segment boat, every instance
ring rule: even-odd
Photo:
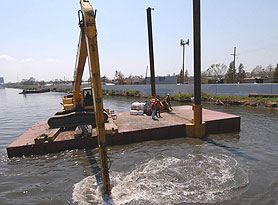
[[[50,89],[48,88],[40,88],[33,90],[29,90],[23,89],[23,91],[18,94],[24,94],[39,93],[50,92]]]

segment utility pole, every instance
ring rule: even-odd
[[[234,61],[233,75],[233,83],[235,83],[236,79],[235,80],[236,72],[236,64],[235,66],[236,63],[235,62],[237,54],[236,53],[236,47],[234,47],[234,53],[229,55],[233,55],[234,56],[234,60],[233,63]]]
[[[151,91],[152,96],[154,96],[156,95],[155,84],[155,78],[154,63],[154,59],[153,44],[152,27],[151,10],[155,10],[154,9],[149,7],[145,10],[147,10],[147,16],[148,32],[149,50],[150,69],[151,73]]]
[[[185,54],[185,45],[188,45],[189,47],[189,38],[186,43],[182,38],[180,41],[180,44],[183,48],[183,58],[182,69],[181,84],[184,84],[184,68]]]

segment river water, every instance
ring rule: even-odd
[[[112,163],[110,174],[112,189],[112,195],[108,199],[102,195],[100,187],[101,183],[98,164],[98,150],[94,149],[66,151],[42,156],[36,156],[8,159],[6,151],[6,147],[38,121],[47,119],[61,108],[60,103],[64,93],[47,93],[23,95],[19,95],[20,89],[0,89],[0,204],[155,204],[180,204],[203,203],[232,204],[278,204],[278,198],[278,114],[278,110],[241,107],[226,107],[207,105],[203,107],[241,116],[241,133],[211,135],[205,140],[185,138],[157,141],[152,141],[122,146],[112,146],[107,149]],[[131,103],[137,99],[121,97],[104,97],[104,107],[117,112],[129,111]]]

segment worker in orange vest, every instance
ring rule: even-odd
[[[157,96],[155,100],[156,113],[155,111],[156,118],[157,117],[162,118],[162,116],[160,114],[160,103],[159,96]]]

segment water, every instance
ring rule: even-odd
[[[277,128],[278,110],[241,107],[225,107],[208,105],[204,107],[214,110],[221,111],[241,116],[241,133],[210,135],[208,140],[186,138],[158,141],[152,141],[122,146],[109,147],[108,151],[112,164],[110,171],[110,176],[112,188],[112,195],[109,199],[102,195],[101,188],[101,180],[98,164],[98,150],[74,150],[40,156],[7,159],[6,147],[19,136],[39,120],[46,120],[57,111],[61,109],[60,103],[63,95],[62,93],[48,93],[25,95],[17,95],[20,90],[12,89],[0,89],[0,204],[155,204],[177,204],[206,203],[229,204],[278,204],[278,133]],[[104,102],[105,106],[117,112],[128,111],[132,102],[138,99],[119,97],[105,97]]]

